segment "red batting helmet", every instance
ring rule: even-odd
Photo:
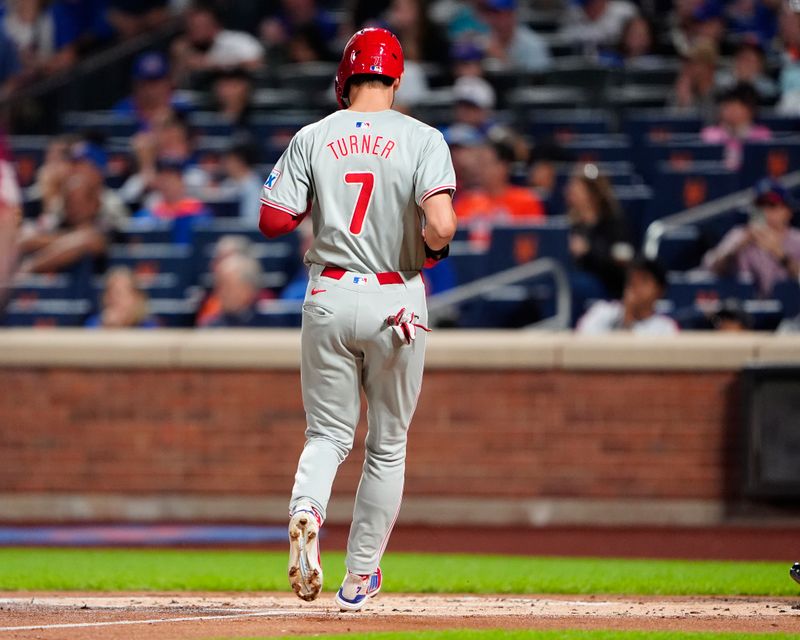
[[[335,81],[335,88],[337,100],[341,108],[347,108],[347,82],[353,75],[366,74],[382,75],[397,79],[402,75],[404,68],[404,58],[400,42],[394,34],[384,28],[365,28],[355,33],[345,46],[342,59],[338,68]]]

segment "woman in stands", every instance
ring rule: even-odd
[[[104,290],[101,303],[102,307],[101,312],[87,319],[86,328],[153,328],[159,325],[149,314],[147,295],[137,284],[134,274],[127,267],[117,267],[109,271],[106,277]]]
[[[576,278],[588,297],[620,297],[624,285],[626,265],[633,256],[633,250],[628,241],[628,234],[610,183],[594,164],[585,164],[578,169],[568,182],[565,191],[568,218],[570,223],[569,248],[573,263],[577,270]]]

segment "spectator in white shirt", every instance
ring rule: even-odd
[[[174,67],[179,75],[201,71],[213,71],[235,67],[241,67],[252,71],[262,66],[264,54],[263,48],[259,41],[249,33],[224,29],[217,13],[213,7],[197,4],[188,11],[186,18],[186,33],[184,37],[177,40],[173,46]]]
[[[669,317],[656,312],[656,303],[663,295],[667,284],[665,271],[653,260],[637,259],[629,266],[626,284],[621,301],[599,301],[592,305],[579,321],[576,328],[577,333],[584,335],[599,335],[619,331],[626,331],[640,335],[658,336],[676,334],[679,330],[678,325]]]

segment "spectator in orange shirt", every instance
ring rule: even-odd
[[[461,195],[454,205],[459,220],[468,221],[479,219],[487,219],[492,223],[513,220],[535,220],[544,218],[545,212],[541,202],[531,189],[514,185],[510,183],[511,166],[515,159],[513,147],[504,142],[495,142],[482,147],[479,165],[478,187]]]

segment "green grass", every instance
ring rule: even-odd
[[[385,577],[384,588],[387,592],[625,594],[800,596],[800,588],[789,579],[787,563],[520,557],[395,553],[386,555],[382,564]],[[287,590],[285,553],[272,551],[182,550],[109,550],[0,548],[0,590],[167,590],[210,591]],[[327,573],[326,590],[337,588],[344,569],[342,553],[328,552],[323,559]]]
[[[768,640],[784,640],[800,638],[800,634],[759,634],[737,633],[622,631],[556,630],[550,631],[528,630],[512,631],[490,630],[452,630],[447,631],[358,633],[357,637],[361,640],[403,640],[409,638],[416,640]],[[313,636],[320,640],[351,640],[355,635],[333,635]],[[295,636],[276,640],[297,640]]]

